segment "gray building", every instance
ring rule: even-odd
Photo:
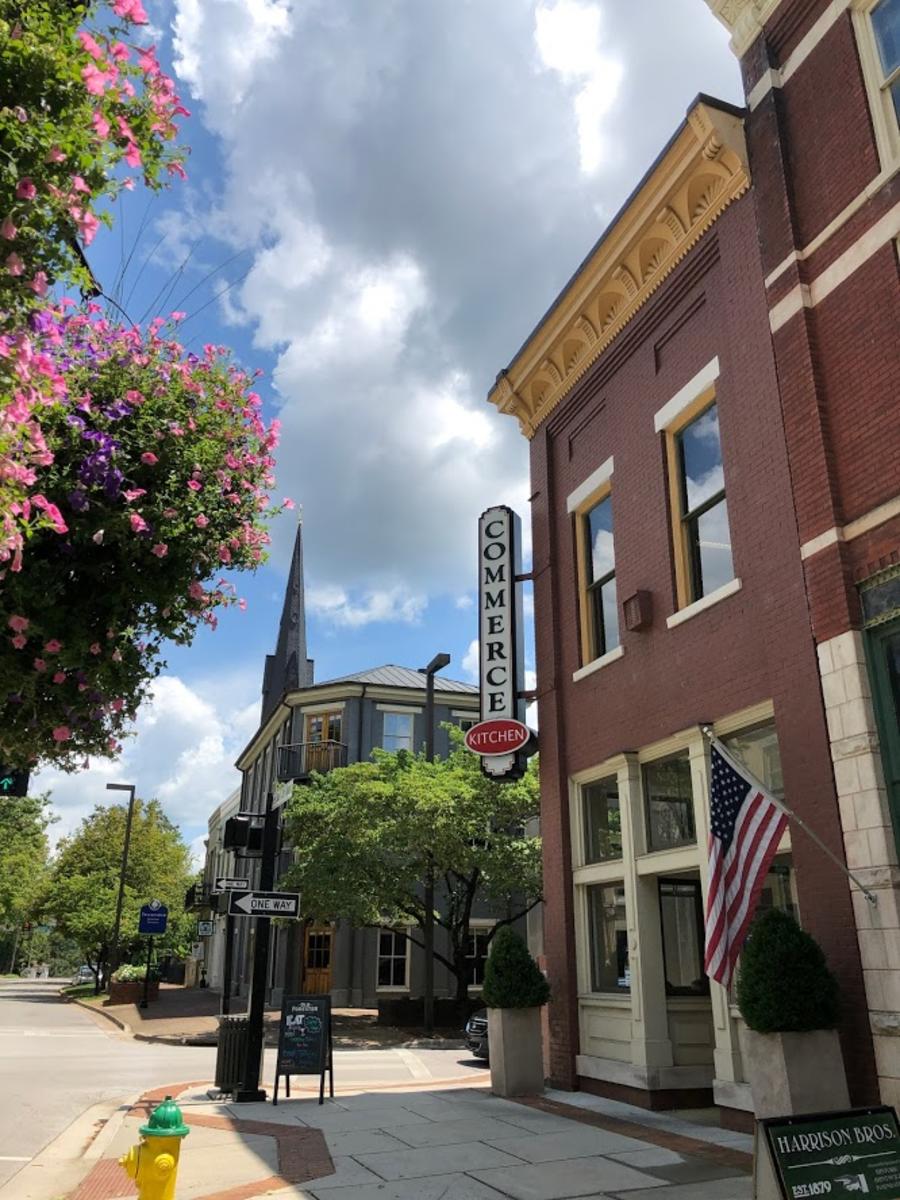
[[[260,725],[235,764],[241,773],[240,813],[262,814],[269,791],[279,796],[279,782],[305,784],[312,771],[323,772],[369,758],[373,748],[421,750],[425,742],[425,677],[420,670],[387,664],[318,683],[307,652],[304,601],[302,526],[298,527],[275,653],[266,657]],[[395,930],[356,929],[343,922],[316,925],[303,921],[272,926],[267,998],[276,1005],[285,993],[330,993],[336,1006],[373,1007],[386,997],[422,996],[424,969],[422,952]],[[465,729],[479,719],[479,694],[477,686],[435,675],[435,754],[448,753],[448,735],[441,723],[454,723]],[[206,863],[207,889],[226,862],[254,885],[258,875],[258,859],[223,856],[224,815],[221,808],[211,818]],[[235,996],[246,996],[251,978],[254,919],[237,919],[232,991]],[[488,932],[495,921],[486,911],[477,909],[470,928],[471,976],[473,990],[481,984]],[[443,965],[435,962],[435,994],[453,995],[455,985]],[[223,942],[216,946],[211,982],[220,985]],[[284,847],[276,876],[288,867],[291,851]],[[225,917],[216,915],[217,938],[224,939]],[[436,947],[442,949],[443,930],[436,929]]]

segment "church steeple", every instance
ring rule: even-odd
[[[312,685],[313,681],[313,661],[307,657],[302,530],[302,512],[298,522],[275,653],[266,657],[262,694],[262,718],[263,723],[274,709],[285,692]]]

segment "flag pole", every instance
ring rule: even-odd
[[[772,802],[782,809],[789,818],[797,824],[859,889],[871,905],[877,906],[877,896],[859,880],[797,813],[779,798],[771,796]],[[772,795],[768,789],[742,764],[735,761],[725,746],[716,738],[710,725],[702,725],[701,729],[711,743],[728,763],[742,774],[748,777],[768,795]]]

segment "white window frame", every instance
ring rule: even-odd
[[[411,970],[411,941],[408,935],[410,927],[396,927],[384,926],[377,929],[375,973],[376,992],[385,993],[409,993]],[[405,962],[404,973],[405,981],[403,985],[383,985],[379,983],[379,970],[382,959],[389,956],[383,956],[380,951],[380,940],[382,932],[389,932],[397,936],[399,932],[406,932],[404,958]],[[400,955],[391,955],[390,958],[392,962],[401,957]]]
[[[883,74],[876,40],[870,14],[881,0],[852,0],[852,17],[862,71],[867,93],[881,169],[886,170],[900,163],[900,131],[889,88]]]
[[[385,708],[383,712],[381,744],[383,749],[393,751],[401,749],[408,749],[411,753],[415,747],[415,712],[407,708]],[[387,730],[387,720],[389,716],[401,716],[409,719],[409,746],[395,746],[389,747],[385,745],[385,739],[388,735]],[[398,735],[389,735],[393,737]]]
[[[468,927],[467,934],[489,931],[496,925],[496,920],[489,918],[470,918]],[[469,983],[469,991],[479,993],[483,987],[483,983]],[[484,961],[486,966],[487,958],[490,952],[488,948],[488,955],[486,955]],[[467,959],[471,956],[466,955]]]

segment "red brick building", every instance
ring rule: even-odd
[[[517,418],[530,444],[546,882],[544,942],[552,986],[550,1063],[553,1081],[656,1106],[715,1099],[738,1123],[752,1106],[740,1054],[739,1019],[729,995],[702,970],[702,914],[706,883],[708,749],[700,725],[706,723],[879,894],[874,909],[799,829],[785,836],[762,901],[790,908],[823,945],[846,1001],[842,1037],[854,1102],[900,1102],[900,931],[894,812],[900,813],[900,411],[898,403],[898,136],[900,0],[708,0],[730,30],[746,86],[746,110],[700,96],[631,197],[493,387],[490,401]]]

